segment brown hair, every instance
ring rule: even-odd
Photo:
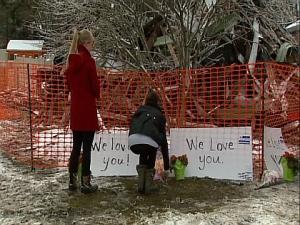
[[[159,108],[161,108],[160,104],[161,102],[161,100],[159,96],[155,90],[153,89],[149,89],[148,93],[145,100],[145,105],[149,105]]]

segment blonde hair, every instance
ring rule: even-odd
[[[77,53],[77,48],[78,44],[85,44],[85,43],[90,41],[94,41],[94,39],[93,35],[88,29],[84,29],[78,32],[76,28],[75,27],[72,42],[69,50],[69,54],[72,54]]]
[[[81,30],[78,34],[79,38],[78,36],[78,44],[85,44],[85,43],[90,41],[94,41],[94,39],[93,35],[89,30],[85,29]]]

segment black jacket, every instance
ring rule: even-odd
[[[161,146],[162,153],[164,162],[164,169],[167,170],[169,169],[169,162],[168,145],[166,135],[166,119],[161,110],[155,106],[147,105],[142,105],[134,114],[130,126],[129,135],[136,134],[142,134],[152,138],[157,144]]]

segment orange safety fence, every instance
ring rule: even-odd
[[[31,165],[31,143],[30,126],[28,106],[29,102],[28,76],[27,75],[26,65],[7,62],[0,63],[0,113],[1,117],[0,122],[0,149],[15,158],[20,159]]]
[[[157,89],[162,99],[163,108],[167,118],[168,129],[173,128],[184,128],[239,127],[252,126],[252,141],[254,174],[257,178],[261,174],[264,167],[263,154],[263,131],[265,126],[282,128],[284,139],[288,146],[299,151],[296,146],[299,146],[299,67],[288,65],[272,63],[258,63],[251,65],[236,65],[186,70],[178,70],[163,72],[148,72],[125,71],[119,72],[98,68],[98,75],[100,82],[100,91],[101,95],[98,101],[98,116],[102,130],[108,130],[116,132],[128,129],[130,119],[133,113],[142,103],[150,86]],[[68,95],[64,79],[64,67],[6,62],[0,62],[0,132],[3,137],[0,142],[0,149],[22,161],[30,163],[34,167],[56,167],[67,166],[72,144],[72,136],[65,120],[69,107],[67,99]]]

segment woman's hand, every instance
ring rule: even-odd
[[[62,119],[62,124],[65,132],[67,132],[69,126],[70,120],[70,106],[68,105],[66,105],[64,109],[64,113]]]

